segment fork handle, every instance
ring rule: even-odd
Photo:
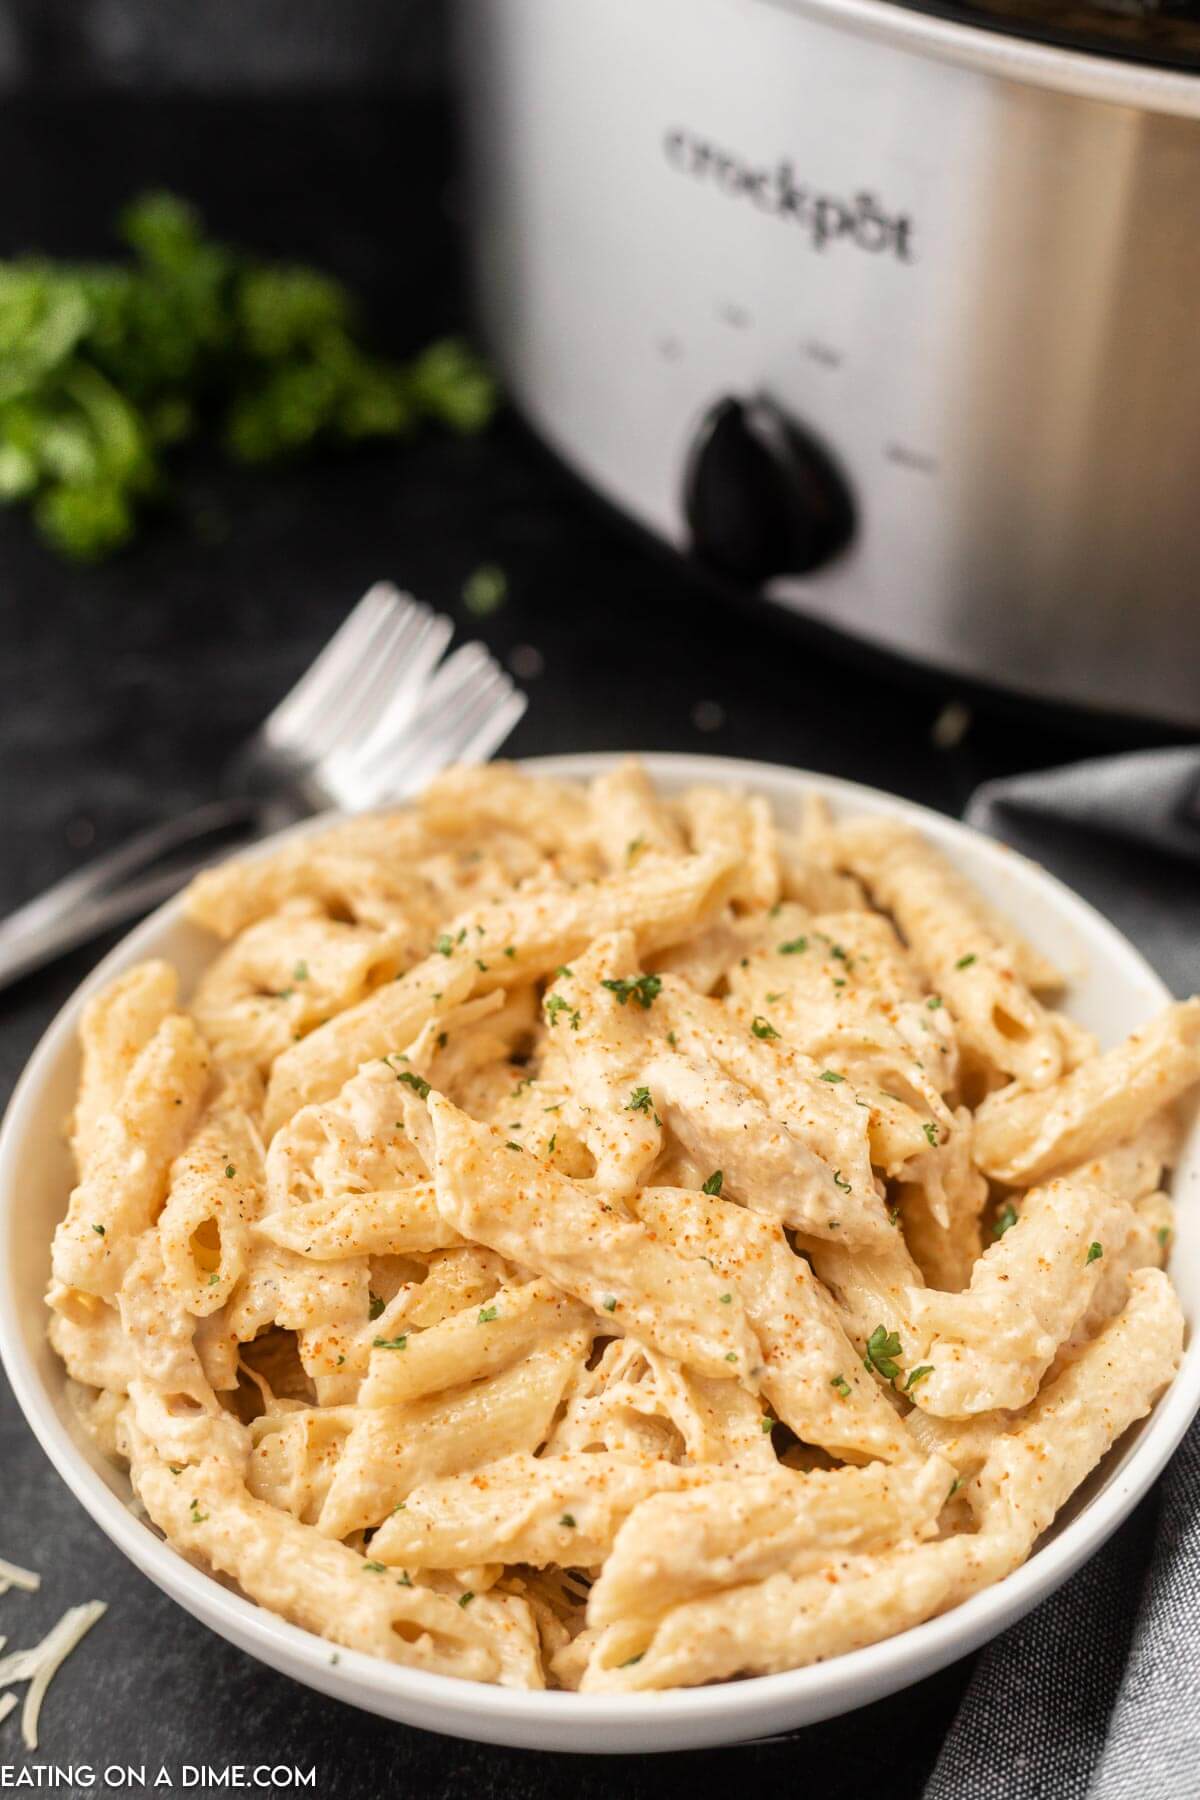
[[[116,924],[135,918],[174,893],[219,852],[229,849],[228,832],[239,827],[242,842],[261,835],[265,827],[262,802],[242,797],[208,803],[178,818],[140,832],[117,849],[100,855],[0,921],[0,988]],[[167,858],[177,859],[164,869],[157,866]],[[179,861],[184,850],[192,853]]]

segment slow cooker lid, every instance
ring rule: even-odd
[[[952,21],[1068,48],[1122,59],[1200,72],[1200,0],[894,0],[902,7]]]

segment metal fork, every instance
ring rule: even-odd
[[[217,855],[328,808],[359,812],[393,803],[419,791],[438,771],[453,762],[483,762],[500,746],[525,711],[526,698],[478,641],[445,655],[454,630],[451,621],[384,582],[371,587],[300,679],[223,769],[219,785],[227,796],[140,834],[55,884],[0,922],[0,988],[114,925],[139,916],[176,891]]]

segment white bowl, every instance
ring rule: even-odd
[[[116,947],[55,1018],[16,1088],[0,1134],[0,1353],[18,1401],[49,1458],[90,1515],[138,1568],[189,1612],[253,1656],[342,1701],[412,1725],[488,1742],[558,1751],[641,1752],[701,1747],[776,1733],[848,1711],[915,1682],[980,1646],[1048,1596],[1094,1553],[1153,1483],[1200,1405],[1200,1343],[1191,1341],[1176,1381],[1145,1423],[1126,1434],[1024,1567],[954,1610],[886,1641],[808,1668],[718,1686],[620,1697],[510,1691],[411,1670],[333,1646],[243,1599],[184,1560],[129,1510],[129,1482],[99,1456],[75,1424],[64,1393],[64,1373],[46,1343],[44,1300],[52,1228],[63,1211],[71,1177],[62,1129],[73,1099],[77,1070],[76,1032],[85,996],[137,960],[165,956],[190,980],[211,953],[211,941],[184,920],[177,899],[162,907]],[[740,785],[768,796],[781,818],[794,817],[805,790],[825,794],[837,811],[907,819],[934,840],[1018,926],[1073,976],[1069,1009],[1107,1045],[1139,1026],[1170,998],[1140,954],[1093,909],[1033,864],[950,820],[856,784],[752,762],[651,754],[645,763],[667,791],[698,781]],[[1171,1269],[1189,1319],[1200,1315],[1200,1219],[1189,1202],[1200,1180],[1200,1131],[1193,1130],[1174,1185],[1180,1212]],[[543,773],[583,779],[614,762],[613,756],[541,758],[527,766]]]

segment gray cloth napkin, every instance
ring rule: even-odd
[[[928,1784],[924,1800],[1195,1800],[1200,1793],[1200,1421],[1196,1422],[1154,1490],[1106,1546],[1054,1596],[982,1652]],[[1178,995],[1200,990],[1200,747],[1134,753],[988,784],[975,793],[965,818],[1039,861],[1088,898],[1136,942]]]
[[[968,823],[1001,839],[1041,863],[1092,902],[1140,948],[1177,996],[1200,990],[1200,746],[1134,752],[983,785],[972,798],[965,814]]]

